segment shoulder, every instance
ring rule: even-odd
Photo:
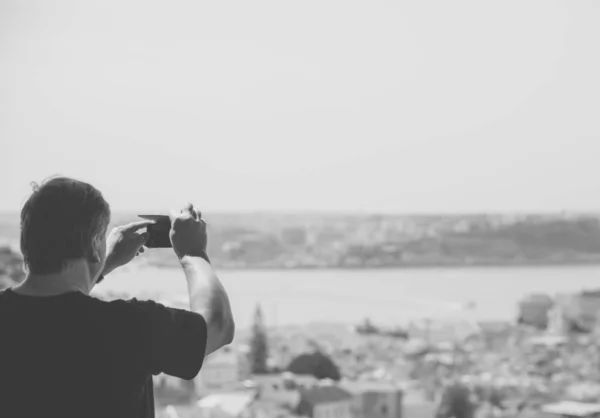
[[[170,318],[185,317],[198,317],[203,318],[198,314],[188,310],[170,307],[153,300],[140,300],[136,298],[129,299],[121,299],[109,302],[109,309],[116,311],[138,316],[149,317],[165,316]]]
[[[113,316],[121,318],[140,316],[144,311],[140,308],[140,302],[136,299],[124,299],[106,300],[95,297],[91,297],[88,299],[91,308],[106,316]]]
[[[153,300],[140,300],[136,298],[129,299],[120,299],[107,302],[98,300],[105,312],[116,319],[121,323],[128,324],[134,323],[143,329],[147,327],[151,328],[154,332],[163,331],[167,329],[182,329],[199,328],[205,332],[207,326],[205,320],[200,314],[187,310],[169,307]]]
[[[101,310],[107,313],[115,313],[127,315],[144,315],[157,310],[166,310],[171,309],[164,305],[151,300],[140,300],[136,298],[124,299],[104,300],[96,297],[92,297],[93,303],[97,309]]]
[[[129,299],[104,300],[93,296],[81,300],[82,306],[88,313],[90,318],[93,318],[95,324],[103,329],[110,335],[116,335],[127,340],[140,338],[150,333],[152,328],[152,320],[153,312],[162,309],[167,309],[166,307],[151,301],[141,301],[135,298]]]

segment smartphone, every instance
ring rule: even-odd
[[[147,231],[149,235],[149,238],[145,245],[147,248],[171,248],[172,246],[169,235],[171,227],[171,222],[169,216],[165,215],[137,215],[142,218],[155,221],[155,223],[147,226]]]

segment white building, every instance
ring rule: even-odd
[[[250,413],[249,408],[254,400],[255,393],[246,391],[248,392],[228,393],[216,394],[210,395],[197,402],[198,409],[197,418],[250,418]]]
[[[402,418],[403,414],[403,390],[398,386],[386,383],[376,382],[354,381],[343,381],[340,385],[341,387],[354,395],[354,418]]]
[[[354,398],[352,394],[335,385],[321,385],[310,389],[300,391],[300,401],[297,410],[302,416],[307,416],[311,418],[354,418]]]
[[[204,363],[200,372],[194,380],[197,394],[201,396],[214,389],[219,389],[246,380],[249,375],[248,363],[245,354],[239,352],[232,347],[226,346],[205,358]]]
[[[300,390],[308,389],[319,385],[319,381],[315,377],[306,375],[295,375],[285,371],[284,373],[276,375],[263,375],[253,376],[251,381],[257,389],[261,400],[273,402],[281,405],[285,405],[293,409],[297,406],[300,401]]]

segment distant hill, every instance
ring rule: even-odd
[[[362,268],[420,266],[442,266],[527,265],[600,263],[600,214],[542,214],[406,215],[294,214],[248,213],[244,214],[205,214],[209,227],[209,249],[212,260],[222,268]],[[0,213],[0,240],[18,241],[19,227],[17,213]],[[152,250],[139,261],[158,266],[174,266],[178,263],[171,250]],[[113,225],[140,219],[133,213],[115,213],[113,217]]]

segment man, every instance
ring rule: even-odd
[[[206,224],[190,203],[180,212],[172,212],[170,238],[188,284],[190,310],[171,309],[152,301],[124,300],[106,302],[88,296],[94,285],[117,268],[126,264],[142,251],[148,235],[140,231],[152,222],[138,222],[116,228],[106,237],[110,216],[109,206],[99,191],[87,183],[67,178],[52,178],[35,190],[21,211],[21,247],[27,272],[24,282],[0,294],[0,417],[154,417],[152,375],[163,373],[189,380],[197,375],[205,357],[233,340],[234,324],[227,294],[212,268],[206,253]]]

